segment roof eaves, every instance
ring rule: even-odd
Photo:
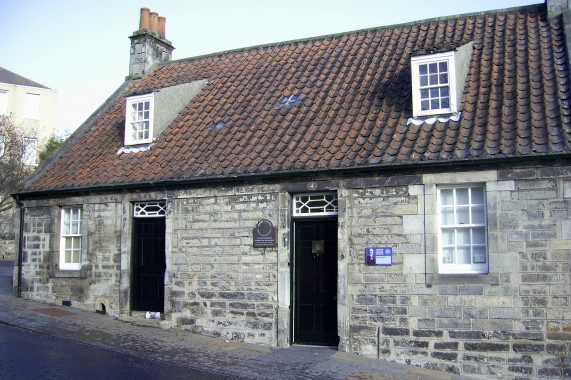
[[[411,162],[402,162],[344,167],[340,168],[304,169],[270,172],[236,174],[232,175],[221,175],[142,182],[109,184],[69,188],[38,190],[23,190],[13,196],[22,199],[45,196],[52,196],[56,194],[65,195],[72,193],[121,191],[144,188],[170,188],[179,186],[198,185],[209,185],[247,180],[283,179],[295,177],[305,177],[318,175],[349,174],[385,171],[394,171],[411,170],[419,171],[431,169],[444,169],[451,170],[456,168],[481,167],[490,168],[489,164],[500,165],[535,162],[552,162],[561,161],[568,162],[571,158],[571,152],[564,153],[536,155],[532,156],[510,156],[446,160]]]

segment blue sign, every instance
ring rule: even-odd
[[[366,249],[366,265],[392,265],[392,247],[370,247]]]

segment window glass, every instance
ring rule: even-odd
[[[451,229],[443,229],[442,232],[442,236],[443,244],[446,245],[454,245],[455,243],[455,230]]]
[[[470,238],[471,231],[468,229],[460,229],[458,230],[457,231],[457,244],[462,245],[468,244],[468,246],[471,242],[471,236]]]
[[[477,206],[472,206],[472,210],[471,214],[472,218],[471,224],[484,224],[485,222],[485,210],[483,205],[475,205]]]
[[[485,194],[483,185],[476,186],[442,187],[438,189],[438,196],[440,219],[439,241],[441,260],[440,273],[487,273],[488,269],[487,250],[486,223]]]
[[[443,247],[443,264],[451,264],[455,263],[455,249],[452,247]]]
[[[40,95],[38,94],[26,93],[24,101],[24,111],[23,118],[37,119],[39,118],[40,104]]]
[[[459,224],[461,225],[466,224],[470,224],[470,214],[469,212],[470,208],[466,206],[457,206],[456,209],[456,215],[455,224]]]
[[[474,244],[486,244],[485,235],[485,229],[483,228],[476,228],[472,229],[472,239]]]
[[[445,206],[449,206],[454,204],[453,195],[453,190],[451,189],[442,189],[440,194],[441,196],[441,204]]]
[[[468,190],[467,188],[460,188],[456,189],[456,204],[461,205],[468,205],[469,203]]]
[[[64,207],[61,211],[61,226],[60,249],[60,269],[81,269],[82,232],[82,207]]]
[[[484,246],[477,246],[473,248],[473,260],[474,264],[486,264],[487,260],[486,259],[487,256],[486,251],[486,247]]]
[[[37,139],[29,138],[23,138],[23,147],[22,162],[27,165],[35,165],[37,158]]]
[[[457,264],[471,264],[471,252],[470,247],[458,247],[457,250]]]
[[[441,220],[443,225],[453,225],[455,224],[454,209],[452,208],[443,208],[441,211]]]
[[[152,94],[145,95],[131,97],[127,99],[127,106],[125,126],[125,145],[131,145],[148,143],[152,141],[153,112],[154,98]]]
[[[8,92],[6,91],[1,91],[0,89],[0,115],[6,115],[8,112]]]
[[[479,187],[477,188],[473,188],[471,189],[472,203],[475,204],[484,204],[484,195],[483,188]]]
[[[447,52],[427,56],[415,57],[412,59],[413,87],[413,103],[415,116],[430,115],[434,114],[455,112],[453,105],[454,99],[453,99],[454,73],[451,71],[454,67],[454,52]]]

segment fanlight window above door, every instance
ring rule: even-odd
[[[307,193],[305,194],[298,194],[293,196],[293,216],[315,216],[338,215],[338,199],[336,193]]]
[[[154,202],[138,202],[134,204],[134,212],[133,217],[161,217],[166,216],[166,201],[156,201]]]

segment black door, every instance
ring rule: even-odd
[[[298,221],[294,222],[294,312],[294,321],[293,342],[300,344],[329,345],[337,345],[339,340],[337,332],[337,220],[325,220],[321,221]]]
[[[165,218],[150,218],[148,219],[133,219],[134,229],[133,260],[133,267],[132,306],[133,310],[146,311],[164,312],[164,275],[166,266],[165,253]]]

